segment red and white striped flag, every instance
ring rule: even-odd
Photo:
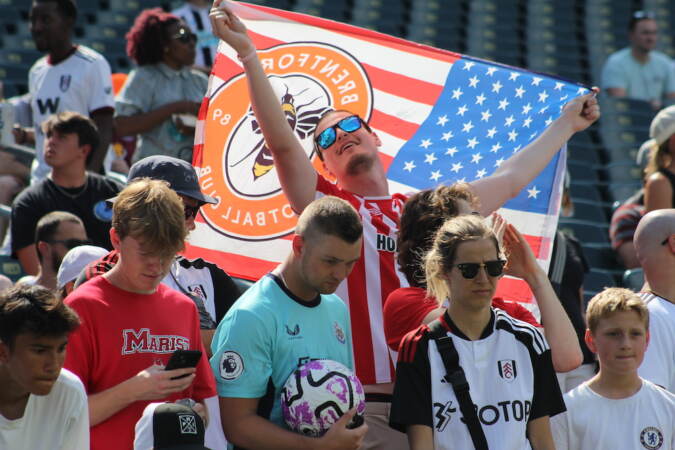
[[[346,109],[362,116],[381,138],[380,157],[388,174],[391,192],[409,192],[443,183],[472,180],[490,174],[505,159],[532,140],[558,116],[564,102],[587,91],[577,85],[418,44],[349,25],[310,16],[237,2],[229,4],[247,27],[290,123],[318,171],[327,177],[313,149],[311,132],[325,108]],[[221,43],[197,126],[194,159],[203,191],[219,199],[219,204],[203,206],[186,255],[199,255],[213,261],[234,276],[257,279],[287,257],[296,219],[281,189],[271,158],[251,110],[245,75],[233,49]],[[525,234],[542,265],[547,266],[558,215],[564,157],[557,156],[546,171],[524,190],[522,194],[499,212]],[[523,281],[506,278],[501,283],[497,295],[531,304],[533,296]],[[485,168],[471,165],[483,160]],[[461,167],[473,172],[460,173]],[[453,160],[438,160],[442,155]]]

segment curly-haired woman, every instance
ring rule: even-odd
[[[159,7],[142,11],[127,34],[127,54],[139,67],[132,70],[126,83],[116,100],[116,115],[115,122],[117,134],[121,136],[140,134],[134,162],[149,155],[161,154],[176,157],[191,162],[194,131],[194,121],[207,87],[208,79],[204,74],[191,68],[194,62],[196,37],[178,17],[162,11]]]

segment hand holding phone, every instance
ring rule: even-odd
[[[192,367],[196,367],[201,357],[202,352],[198,350],[184,350],[180,349],[175,351],[174,351],[172,355],[164,369],[169,370]],[[188,373],[180,376],[171,378],[172,380],[187,377]]]

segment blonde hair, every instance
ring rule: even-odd
[[[649,326],[649,313],[645,304],[639,296],[629,289],[612,287],[613,288],[607,288],[593,297],[590,301],[587,308],[586,315],[587,322],[591,333],[595,332],[601,320],[616,312],[627,312],[634,311],[639,317],[647,330]]]
[[[142,178],[127,185],[117,196],[114,203],[112,225],[115,229],[120,239],[129,236],[141,240],[144,248],[148,252],[164,256],[172,256],[184,249],[184,241],[187,235],[183,204],[181,198],[171,189],[166,181]]]
[[[439,303],[443,302],[449,295],[449,290],[444,275],[453,267],[457,247],[463,242],[485,239],[491,239],[495,244],[498,256],[502,256],[502,251],[494,233],[485,223],[483,219],[474,215],[463,215],[446,220],[436,233],[432,247],[424,258],[424,265],[428,296],[436,298]]]

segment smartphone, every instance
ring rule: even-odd
[[[164,370],[170,370],[182,368],[196,367],[201,357],[202,352],[198,350],[184,350],[180,349],[175,351],[174,351],[167,364]],[[187,377],[188,373],[180,376],[171,378],[172,380]]]

